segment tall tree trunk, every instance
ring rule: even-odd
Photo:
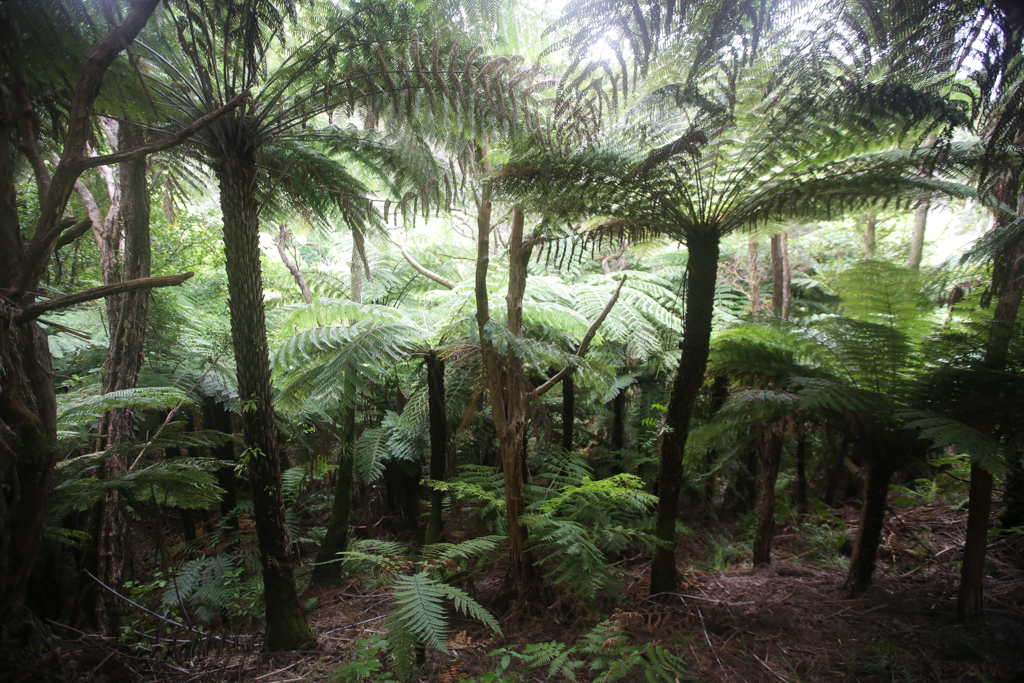
[[[439,482],[444,480],[447,463],[448,437],[448,425],[445,402],[444,369],[444,361],[437,356],[436,352],[432,351],[427,354],[426,363],[428,386],[428,408],[429,412],[431,452],[430,459],[430,480]],[[430,515],[426,531],[425,543],[429,545],[438,542],[443,532],[443,524],[442,507],[444,495],[440,489],[432,489]]]
[[[783,281],[783,317],[788,320],[788,315],[792,302],[792,286],[790,264],[788,248],[788,233],[783,233],[782,238],[782,259]]]
[[[116,253],[119,244],[108,244],[106,258],[121,264],[119,269],[104,270],[104,277],[118,277],[123,281],[147,277],[151,275],[150,206],[146,156],[118,164],[119,215],[114,219],[119,228],[112,232],[123,237],[124,250],[119,259]],[[110,336],[110,343],[104,381],[104,393],[135,388],[142,365],[148,314],[149,290],[139,290],[108,297],[106,303]],[[119,590],[123,582],[126,554],[123,536],[127,529],[127,517],[123,502],[117,491],[110,491],[91,509],[88,523],[90,538],[83,551],[83,567],[110,587]],[[116,597],[84,576],[78,594],[78,620],[81,625],[97,627],[104,635],[113,636],[119,632],[119,605]],[[133,435],[134,413],[130,408],[110,411],[100,422],[99,433],[106,436],[106,448],[130,441]],[[118,148],[124,150],[144,144],[144,136],[133,126],[125,123],[119,126]],[[121,474],[128,468],[128,456],[107,457],[96,474],[100,479]]]
[[[717,233],[690,237],[687,244],[689,252],[686,300],[686,316],[679,363],[666,416],[666,425],[669,431],[663,437],[659,461],[658,484],[659,498],[657,516],[656,536],[661,543],[656,546],[652,560],[650,591],[652,595],[675,591],[677,584],[677,572],[675,560],[676,536],[676,524],[683,458],[692,411],[705,374],[709,349],[718,263],[719,241]]]
[[[844,587],[849,595],[856,596],[865,592],[871,586],[877,556],[877,552],[884,524],[889,482],[892,472],[891,467],[872,458],[868,458],[864,470],[863,501],[856,540]]]
[[[522,464],[522,451],[524,439],[526,402],[531,386],[524,383],[522,360],[510,349],[504,365],[499,363],[488,326],[490,322],[486,276],[489,263],[490,216],[491,212],[490,189],[486,186],[478,212],[478,245],[475,288],[478,329],[486,379],[502,464],[505,487],[507,531],[510,545],[510,564],[514,588],[520,600],[529,600],[536,592],[536,583],[531,554],[526,550],[527,532],[519,520],[525,511]],[[523,246],[523,210],[516,208],[513,213],[512,230],[509,237],[510,270],[507,300],[509,333],[518,338],[522,333],[522,303],[531,248]]]
[[[271,651],[303,649],[314,641],[297,597],[291,561],[288,552],[289,540],[281,493],[281,475],[264,307],[259,241],[259,203],[256,199],[257,168],[252,151],[237,153],[228,151],[215,167],[220,189],[232,335],[235,357],[244,436],[247,448],[247,469],[253,497],[255,522],[259,541],[267,619],[265,647]]]
[[[334,501],[325,536],[318,550],[311,579],[312,584],[338,583],[341,578],[341,564],[338,560],[338,554],[346,549],[351,517],[353,496],[353,470],[356,442],[355,409],[347,406],[343,411],[339,449],[338,466],[336,472]]]
[[[610,438],[611,448],[614,451],[619,451],[625,448],[625,415],[626,389],[624,386],[612,400],[612,425]]]
[[[771,563],[771,551],[776,528],[776,524],[774,512],[776,500],[776,484],[781,462],[783,439],[781,434],[775,434],[776,427],[769,427],[758,437],[756,445],[760,478],[760,492],[758,500],[758,518],[753,548],[753,566],[763,566]]]
[[[222,518],[231,518],[230,526],[236,530],[240,527],[237,512],[237,481],[235,451],[233,441],[229,440],[213,449],[213,456],[225,464],[217,469],[218,486],[225,492],[221,499],[220,507]],[[222,404],[218,403],[214,397],[205,397],[203,406],[202,419],[205,426],[222,432],[226,434],[232,434],[234,429],[231,412]]]

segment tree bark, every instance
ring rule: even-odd
[[[804,424],[801,422],[798,426],[796,440],[797,488],[797,498],[798,508],[801,513],[806,513],[808,508],[809,498],[807,475],[806,469],[807,459],[807,437]]]
[[[776,522],[774,514],[776,499],[776,484],[781,462],[783,440],[781,434],[775,434],[773,426],[758,437],[756,446],[760,479],[760,491],[758,501],[758,519],[753,548],[753,563],[755,567],[769,565],[771,561],[771,551],[776,529]]]
[[[659,460],[658,484],[659,498],[657,516],[656,536],[660,543],[656,546],[652,560],[650,591],[652,595],[675,591],[678,579],[675,561],[676,535],[675,531],[682,474],[682,463],[692,411],[705,374],[709,349],[718,263],[719,241],[717,233],[690,237],[687,243],[689,252],[685,323],[679,363],[666,416],[666,427],[670,430],[663,437]]]
[[[857,596],[864,593],[871,585],[886,511],[889,481],[892,473],[890,466],[871,459],[866,459],[862,505],[857,536],[844,587],[848,595]]]
[[[445,404],[444,369],[444,361],[437,356],[436,352],[430,351],[427,356],[426,363],[428,386],[428,408],[429,412],[431,452],[430,459],[430,477],[432,481],[444,481],[447,462],[448,438],[448,425]],[[443,532],[443,524],[442,507],[444,495],[441,490],[431,489],[431,499],[430,518],[427,526],[425,541],[428,545],[439,541]]]
[[[105,230],[104,238],[111,234],[124,236],[124,252],[118,255],[116,242],[106,246],[113,251],[106,256],[120,265],[119,269],[104,270],[104,277],[118,277],[128,282],[151,276],[150,203],[146,156],[119,163],[117,177],[119,204],[115,231]],[[149,288],[142,288],[107,297],[106,304],[110,333],[110,346],[104,375],[104,393],[135,388],[142,365],[148,316]],[[83,567],[115,591],[122,588],[127,552],[123,539],[128,519],[118,491],[109,491],[90,511],[90,539],[83,552]],[[119,607],[117,598],[85,576],[80,583],[78,616],[82,625],[96,627],[106,636],[118,635],[119,629]],[[100,438],[106,437],[103,449],[132,440],[135,414],[131,409],[119,409],[106,414],[99,425]],[[129,467],[127,455],[106,458],[96,475],[100,479],[121,474]],[[118,149],[128,149],[144,143],[143,136],[131,125],[119,125]]]
[[[921,265],[928,211],[930,207],[930,198],[923,198],[918,201],[915,208],[908,263],[908,268],[915,270],[919,270]]]
[[[252,151],[239,154],[228,150],[214,166],[220,189],[232,335],[236,364],[248,474],[253,496],[255,524],[259,541],[267,619],[265,647],[271,651],[304,649],[314,642],[297,596],[291,561],[288,554],[289,540],[281,494],[280,456],[275,421],[264,307],[260,254],[256,164]],[[252,146],[238,144],[238,148],[252,150]]]

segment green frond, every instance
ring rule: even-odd
[[[183,391],[172,387],[149,387],[122,390],[89,397],[81,397],[58,407],[58,429],[67,430],[84,423],[98,421],[104,413],[117,409],[156,410],[169,410],[180,404],[188,402],[190,397]]]
[[[453,602],[456,610],[472,618],[479,620],[500,636],[502,632],[496,619],[482,606],[474,599],[462,590],[454,586],[438,582],[437,587],[439,591]]]
[[[356,458],[353,465],[354,473],[358,480],[365,483],[370,483],[377,480],[383,474],[386,461],[390,457],[389,434],[385,428],[372,428],[364,430],[359,438],[356,448]]]
[[[447,594],[442,588],[443,584],[432,578],[425,571],[409,576],[401,576],[395,581],[393,596],[395,607],[389,614],[390,623],[414,634],[419,641],[443,652],[447,652],[447,635],[448,623],[444,609],[443,601]]]
[[[959,452],[968,454],[973,462],[979,464],[990,472],[998,472],[1004,468],[1007,456],[1006,447],[996,439],[959,421],[943,415],[921,411],[906,410],[895,413],[895,417],[905,424],[905,428],[918,431],[921,438],[930,440],[933,448],[942,449],[953,447]]]

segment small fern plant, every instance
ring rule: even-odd
[[[425,547],[419,560],[410,560],[405,555],[405,550],[400,544],[370,540],[355,543],[353,549],[342,553],[343,561],[352,566],[375,567],[386,577],[393,577],[390,588],[394,605],[386,618],[387,638],[384,642],[389,654],[394,674],[401,680],[410,680],[423,647],[428,646],[447,653],[448,620],[445,605],[449,600],[456,610],[483,623],[500,635],[501,630],[495,618],[465,591],[444,581],[455,575],[465,573],[478,558],[498,553],[501,536],[485,536],[457,544],[437,543]]]

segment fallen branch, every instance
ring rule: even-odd
[[[83,569],[84,573],[95,582],[110,593],[133,606],[139,610],[162,621],[182,629],[210,638],[237,645],[244,644],[239,641],[231,640],[197,630],[174,621],[148,609],[126,597],[110,587],[93,575],[87,569]]]

